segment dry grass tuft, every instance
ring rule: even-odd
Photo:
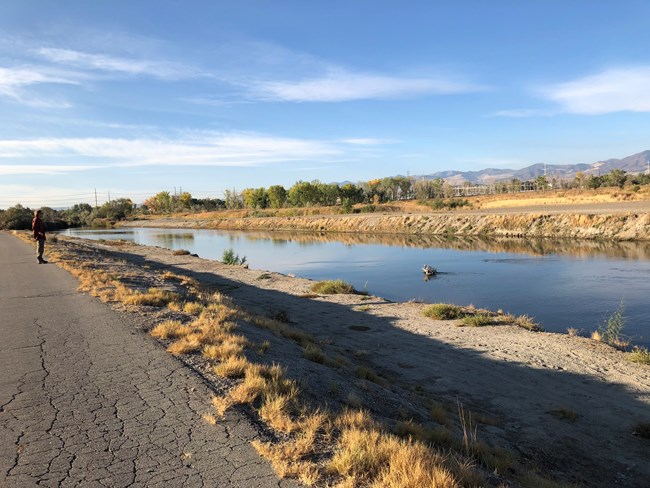
[[[276,395],[266,397],[262,405],[259,410],[260,417],[271,427],[277,431],[285,433],[290,433],[294,431],[297,426],[290,414],[294,406],[295,398],[288,395]]]
[[[489,325],[493,323],[493,318],[489,314],[483,313],[477,313],[477,314],[465,316],[460,323],[464,326],[475,327],[480,327]]]
[[[334,454],[328,466],[328,472],[342,477],[351,486],[365,486],[394,488],[455,487],[459,485],[450,470],[444,466],[444,457],[428,448],[422,443],[399,439],[393,435],[374,430],[350,428],[342,432]]]
[[[156,288],[151,288],[145,293],[135,291],[131,291],[122,297],[122,302],[129,305],[163,307],[172,302],[177,301],[181,297],[176,293]]]
[[[177,341],[171,344],[167,349],[167,351],[174,355],[179,355],[193,353],[198,351],[202,349],[201,335],[196,333],[190,333]]]
[[[305,358],[311,361],[322,364],[326,361],[326,357],[322,350],[316,344],[310,343],[306,345],[303,351],[303,354]]]
[[[156,325],[150,332],[151,336],[161,339],[165,339],[180,338],[185,336],[192,332],[193,328],[187,325],[182,324],[180,321],[173,320],[169,320]]]
[[[203,304],[196,302],[186,302],[183,306],[182,311],[190,315],[200,315],[202,312],[204,308]]]
[[[311,288],[312,292],[320,294],[355,294],[359,293],[352,285],[342,280],[328,280],[315,283]]]
[[[439,320],[451,320],[461,318],[466,314],[461,307],[454,305],[442,303],[435,303],[423,309],[422,314],[426,317]]]
[[[236,342],[225,341],[220,344],[214,344],[206,345],[203,349],[203,356],[209,359],[214,360],[224,361],[232,357],[239,357],[243,353],[244,347],[240,344]]]
[[[208,424],[213,425],[213,426],[217,424],[217,420],[215,416],[209,413],[205,413],[202,417]]]
[[[238,356],[230,356],[218,365],[214,367],[214,372],[220,376],[230,378],[236,378],[243,377],[249,362],[244,357]]]
[[[650,365],[650,352],[646,347],[640,347],[636,346],[631,352],[629,352],[627,356],[630,361],[641,364]]]

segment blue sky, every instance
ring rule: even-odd
[[[298,181],[361,181],[399,174],[428,174],[446,169],[519,168],[536,163],[588,163],[650,150],[650,1],[509,0],[405,1],[359,0],[297,1],[196,1],[10,0],[0,3],[0,209],[16,204],[59,207],[81,202],[94,203],[95,188],[100,203],[109,198],[130,197],[139,202],[159,191],[188,191],[198,197],[221,197],[224,190],[281,184],[288,188]]]

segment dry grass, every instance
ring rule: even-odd
[[[512,324],[530,331],[535,332],[539,332],[543,331],[542,326],[535,322],[533,318],[527,315],[523,315],[517,316],[511,314],[507,314],[500,317],[500,321],[504,323]]]
[[[231,337],[228,337],[219,344],[213,344],[205,345],[203,349],[203,356],[212,360],[225,361],[231,358],[241,356],[248,341],[241,336],[234,336],[243,338],[244,343]]]
[[[442,303],[435,303],[423,309],[422,314],[426,317],[438,320],[451,320],[461,318],[465,316],[465,313],[462,307],[454,305]]]
[[[454,487],[458,486],[455,477],[445,465],[445,458],[421,443],[400,439],[393,435],[384,433],[376,429],[351,427],[343,430],[331,460],[327,468],[329,473],[335,474],[343,479],[347,486],[364,486],[397,488]]]
[[[228,378],[236,378],[243,377],[249,363],[244,357],[238,356],[233,356],[228,358],[216,366],[214,367],[214,371],[217,375]]]
[[[192,332],[193,328],[187,325],[182,324],[180,321],[169,320],[156,325],[150,332],[151,336],[161,339],[165,339],[180,338],[185,336]]]
[[[305,358],[311,361],[322,364],[326,362],[326,357],[322,350],[316,344],[310,343],[306,345],[303,351],[303,354]]]
[[[636,346],[632,351],[627,354],[627,357],[630,361],[641,364],[650,365],[650,351],[644,347],[640,347]]]
[[[203,346],[201,339],[201,335],[196,333],[190,333],[170,345],[167,349],[167,351],[174,355],[178,355],[194,353],[200,351]]]
[[[479,314],[470,315],[463,317],[461,323],[463,326],[476,327],[480,327],[490,325],[494,322],[492,317],[488,314],[484,313],[477,313]]]
[[[352,285],[342,280],[328,280],[324,281],[318,282],[311,286],[311,291],[315,293],[322,294],[355,294],[359,293]]]
[[[123,296],[121,301],[127,305],[165,307],[168,303],[178,301],[180,295],[174,292],[157,288],[149,288],[149,290],[144,293],[136,291],[130,291],[126,292],[123,288],[122,291],[126,296]]]

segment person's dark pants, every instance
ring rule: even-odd
[[[44,238],[38,238],[37,241],[37,256],[39,261],[43,261],[43,256],[45,240]]]

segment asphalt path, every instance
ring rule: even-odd
[[[0,232],[0,487],[45,487],[289,487],[298,485],[289,481],[279,481],[266,461],[260,458],[249,444],[257,433],[242,415],[234,414],[214,427],[201,418],[210,409],[211,391],[199,378],[138,328],[134,319],[114,311],[94,298],[78,293],[76,280],[54,264],[38,265],[34,248],[8,233]]]

